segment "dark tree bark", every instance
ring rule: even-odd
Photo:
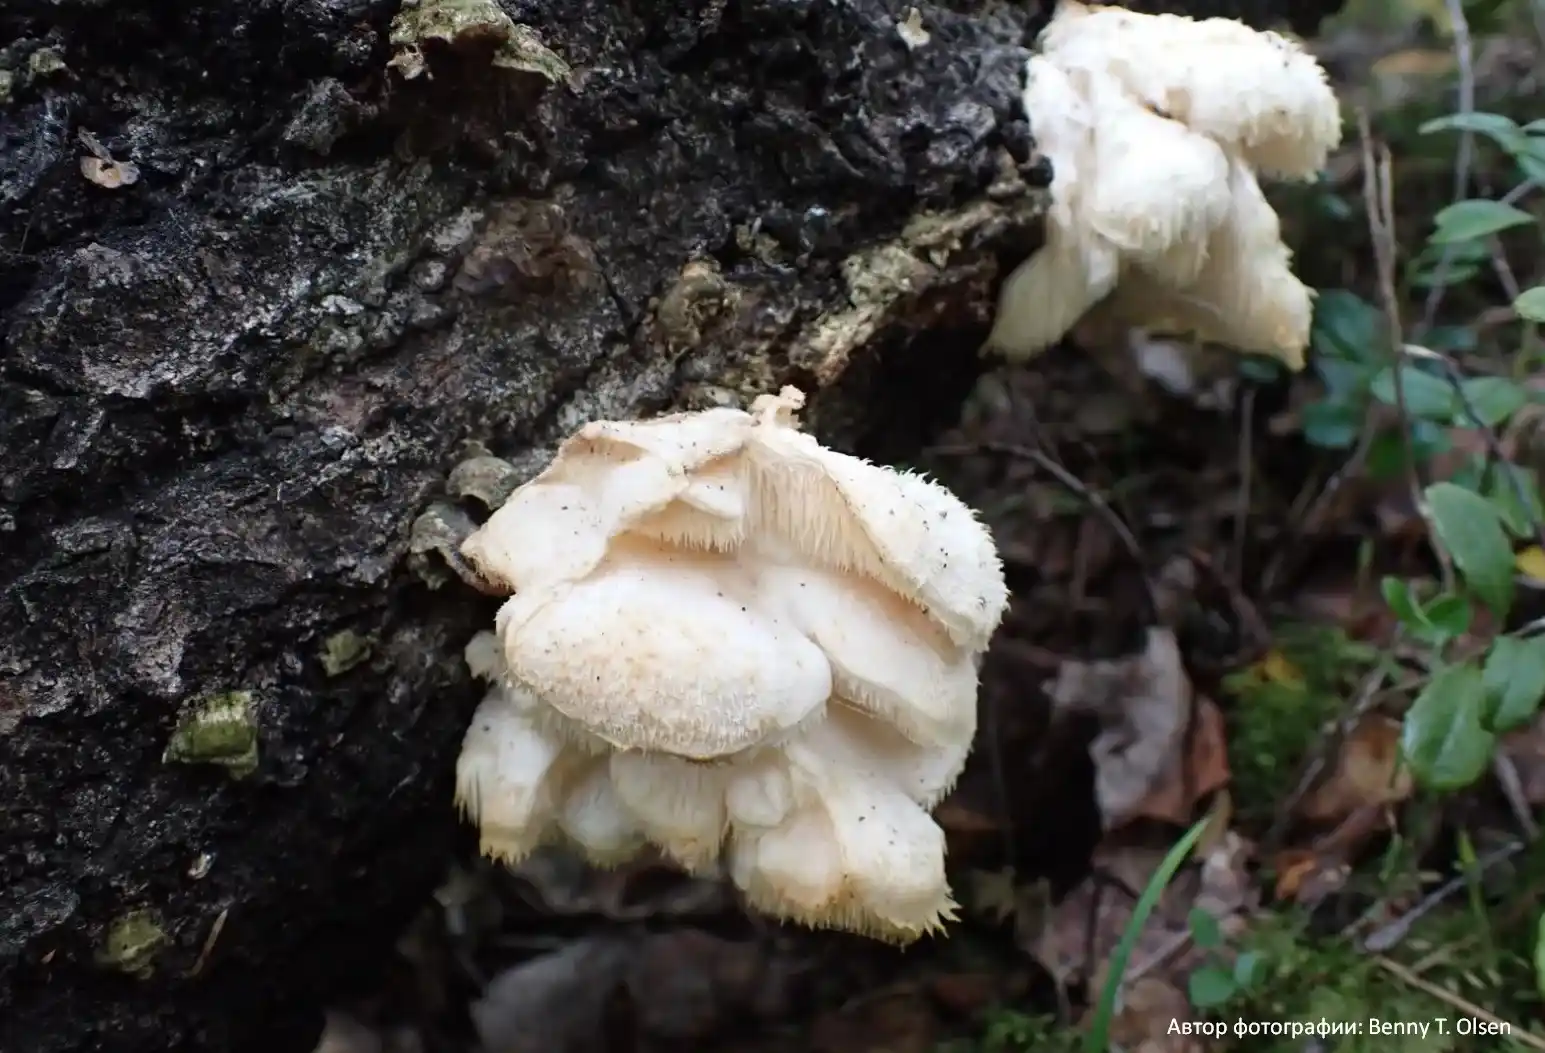
[[[928,42],[908,45],[897,0],[411,0],[393,30],[398,0],[0,0],[0,1047],[7,1051],[309,1050],[324,1003],[371,979],[400,924],[440,877],[457,832],[449,785],[460,737],[476,697],[459,652],[492,608],[445,576],[420,513],[446,494],[447,471],[478,444],[533,470],[558,439],[583,421],[747,397],[792,381],[818,393],[809,420],[826,439],[880,457],[902,457],[971,385],[998,274],[1034,246],[1038,172],[1017,100],[1028,40],[1044,19],[1033,4],[917,3]]]

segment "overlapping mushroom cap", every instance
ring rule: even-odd
[[[1024,360],[1056,342],[1092,309],[1112,323],[1182,334],[1276,357],[1292,368],[1302,368],[1313,308],[1312,292],[1295,277],[1276,215],[1260,190],[1257,176],[1311,180],[1342,137],[1339,107],[1322,68],[1302,47],[1279,34],[1258,32],[1230,19],[1141,14],[1119,8],[1062,0],[1027,67],[1024,103],[1037,143],[1054,168],[1045,246],[1006,279],[988,348]]]
[[[633,422],[592,422],[563,444],[549,469],[514,493],[461,548],[485,578],[513,593],[497,615],[496,629],[469,644],[468,662],[493,685],[469,729],[458,767],[458,801],[480,826],[484,853],[513,862],[554,837],[570,840],[597,863],[616,863],[651,842],[691,871],[704,871],[723,862],[755,908],[794,920],[906,941],[938,926],[954,909],[945,877],[943,834],[927,813],[959,776],[976,729],[977,664],[1008,603],[1001,565],[989,533],[969,508],[938,484],[824,448],[793,421],[804,395],[786,387],[745,411],[718,409]]]

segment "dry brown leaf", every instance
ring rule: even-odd
[[[1145,802],[1170,771],[1185,772],[1182,757],[1194,696],[1174,634],[1165,627],[1149,628],[1144,652],[1114,660],[1064,661],[1049,694],[1058,711],[1094,713],[1100,720],[1101,730],[1089,748],[1096,770],[1096,794],[1105,830],[1113,830],[1143,813]]]
[[[1062,986],[1082,978],[1098,988],[1116,947],[1129,925],[1137,901],[1169,847],[1107,843],[1096,850],[1094,873],[1051,911],[1029,950]],[[1155,976],[1184,988],[1186,976],[1203,962],[1202,953],[1189,942],[1188,913],[1195,907],[1213,915],[1226,935],[1238,935],[1260,898],[1246,867],[1252,846],[1231,831],[1215,849],[1183,868],[1168,885],[1139,937],[1125,974],[1128,983],[1140,976]]]
[[[1209,698],[1197,697],[1196,717],[1185,755],[1177,754],[1144,799],[1134,808],[1127,821],[1147,818],[1182,826],[1191,823],[1198,803],[1227,785],[1230,779],[1224,721],[1221,711]]]
[[[1295,847],[1279,853],[1274,862],[1277,878],[1274,891],[1275,898],[1313,905],[1341,889],[1351,874],[1350,859],[1372,836],[1388,827],[1391,811],[1383,805],[1367,805],[1351,811],[1330,831],[1314,841],[1313,845]]]
[[[1314,904],[1343,887],[1350,874],[1350,868],[1345,862],[1333,857],[1321,856],[1312,849],[1288,849],[1278,855],[1274,867],[1277,877],[1273,893],[1275,900]]]
[[[1300,816],[1313,822],[1339,822],[1360,808],[1388,806],[1407,799],[1415,787],[1408,767],[1399,763],[1400,723],[1380,714],[1368,714],[1360,720],[1342,742],[1334,770],[1300,805]]]
[[[1506,734],[1500,741],[1501,750],[1512,763],[1518,775],[1521,795],[1528,804],[1535,807],[1545,806],[1545,714],[1540,714],[1532,725]]]
[[[1137,1053],[1204,1053],[1209,1047],[1205,1038],[1170,1033],[1172,1021],[1186,1021],[1194,1018],[1195,1013],[1182,989],[1171,982],[1154,977],[1144,977],[1131,984],[1124,994],[1121,1008],[1112,1021],[1110,1036],[1113,1047]]]

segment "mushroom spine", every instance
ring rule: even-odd
[[[598,864],[617,864],[651,843],[691,872],[727,871],[754,909],[801,922],[904,943],[941,926],[956,909],[945,875],[943,833],[928,813],[959,777],[975,735],[978,664],[1007,606],[1008,594],[993,538],[972,510],[937,482],[828,449],[797,427],[803,393],[789,386],[742,411],[722,408],[637,421],[593,421],[563,443],[549,468],[516,491],[461,548],[477,572],[508,595],[494,627],[468,645],[467,662],[490,686],[465,739],[457,770],[457,803],[479,826],[483,853],[513,863],[548,841],[565,840]]]
[[[1027,65],[1023,103],[1038,145],[1054,168],[1045,245],[1006,278],[986,348],[1022,362],[1057,342],[1087,313],[1109,324],[1184,334],[1277,358],[1294,370],[1303,367],[1313,312],[1313,293],[1294,275],[1277,216],[1261,191],[1259,176],[1310,181],[1342,137],[1339,105],[1322,68],[1299,44],[1277,33],[1256,31],[1232,19],[1142,14],[1115,7],[1061,0]]]

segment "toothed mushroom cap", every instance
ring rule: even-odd
[[[1041,48],[1066,70],[1086,70],[1113,78],[1130,97],[1207,137],[1264,174],[1280,178],[1312,179],[1342,138],[1340,107],[1323,68],[1301,44],[1276,32],[1257,31],[1236,20],[1224,18],[1195,19],[1175,14],[1145,14],[1117,7],[1064,0],[1040,39]]]
[[[1311,179],[1341,139],[1340,107],[1321,67],[1299,44],[1278,34],[1258,32],[1233,20],[1143,14],[1118,8],[1062,0],[1027,66],[1024,102],[1038,145],[1054,165],[1046,245],[1005,280],[992,333],[984,348],[1021,361],[1063,337],[1087,310],[1128,325],[1191,335],[1274,356],[1296,370],[1304,363],[1313,294],[1291,273],[1291,254],[1281,242],[1278,221],[1261,192],[1256,175]]]
[[[732,875],[756,907],[781,916],[905,941],[938,926],[952,907],[944,877],[942,833],[927,814],[958,777],[976,729],[977,664],[1007,605],[1008,593],[993,540],[971,510],[935,482],[830,450],[797,428],[803,394],[789,387],[750,408],[587,425],[561,447],[550,468],[516,492],[462,548],[475,567],[513,592],[496,618],[497,647],[481,639],[468,648],[469,665],[496,683],[469,733],[458,775],[458,797],[483,825],[485,850],[511,860],[543,841],[563,837],[596,862],[614,863],[647,840],[694,873],[712,870],[730,845]]]

